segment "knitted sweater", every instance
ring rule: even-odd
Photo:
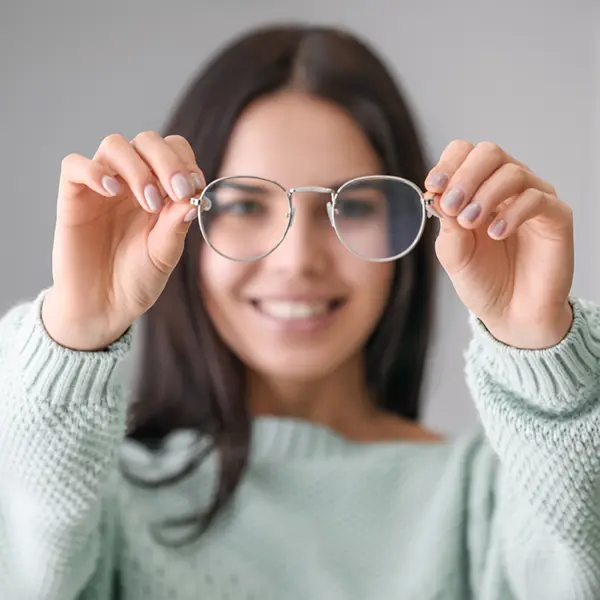
[[[194,439],[191,431],[176,432],[158,452],[125,440],[127,399],[119,368],[131,348],[131,330],[103,352],[77,352],[58,346],[46,333],[39,315],[44,292],[35,299],[12,308],[0,322],[0,599],[5,600],[271,600],[436,600],[580,600],[600,597],[600,306],[573,298],[575,321],[564,341],[544,351],[525,351],[507,347],[493,339],[478,320],[471,318],[473,337],[466,353],[466,375],[481,418],[481,428],[442,443],[391,442],[363,443],[349,441],[328,428],[294,419],[263,417],[253,420],[250,462],[234,502],[214,527],[196,541],[176,548],[158,543],[149,525],[204,508],[210,499],[218,469],[212,454],[187,478],[166,488],[146,489],[127,482],[120,465],[147,479],[164,477],[188,461]]]

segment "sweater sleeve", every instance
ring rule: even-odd
[[[479,320],[471,319],[474,335],[467,353],[467,380],[474,397],[489,443],[499,458],[500,468],[496,483],[495,529],[498,533],[492,537],[497,547],[488,549],[488,558],[502,565],[502,581],[487,581],[488,591],[477,597],[496,598],[491,588],[508,587],[512,597],[522,600],[533,598],[582,600],[600,597],[600,307],[587,301],[572,299],[574,322],[566,337],[557,345],[549,349],[533,351],[508,347],[493,338]]]
[[[41,319],[40,310],[46,290],[32,302],[21,304],[8,311],[0,321],[0,597],[27,600],[72,600],[79,598],[109,599],[114,526],[109,489],[116,469],[119,447],[124,437],[126,404],[123,398],[118,367],[131,346],[131,330],[103,352],[79,352],[64,348],[53,341],[46,332]]]

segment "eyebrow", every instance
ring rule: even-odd
[[[265,186],[270,183],[273,185],[273,181],[265,181],[263,186],[247,184],[234,181],[225,180],[218,184],[218,188],[230,188],[251,193],[264,193],[267,191]],[[374,183],[372,180],[366,180],[353,183],[352,185],[352,189],[358,189],[372,187]],[[351,179],[347,179],[342,181],[337,182],[324,186],[337,192],[346,183]]]
[[[265,193],[265,188],[257,185],[253,185],[236,182],[230,181],[223,181],[218,184],[216,188],[231,188],[236,189],[242,191],[256,193]],[[269,182],[265,182],[266,185]]]
[[[353,182],[350,188],[355,190],[356,189],[373,188],[375,187],[380,188],[385,184],[385,180],[381,180],[377,181],[373,180],[363,180],[359,181]],[[331,186],[336,192],[345,184],[351,179],[333,184]]]

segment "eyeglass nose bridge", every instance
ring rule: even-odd
[[[333,202],[336,192],[334,189],[320,186],[304,186],[302,187],[290,188],[287,192],[291,202],[292,195],[295,193],[321,193],[330,195],[330,200],[327,204],[327,212],[331,225],[335,227],[333,219]],[[295,214],[295,207],[292,207],[290,218],[290,225],[291,227]]]
[[[293,188],[289,189],[289,194],[293,194],[297,192],[304,193],[304,192],[311,193],[324,193],[332,195],[336,192],[333,189],[319,186],[305,186],[301,187]]]

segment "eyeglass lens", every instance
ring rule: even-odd
[[[275,183],[252,177],[231,177],[209,184],[204,193],[204,198],[210,201],[207,208],[200,213],[200,225],[208,243],[218,252],[234,260],[252,260],[267,255],[281,242],[290,224],[290,204],[285,190]],[[367,260],[385,260],[401,254],[411,247],[419,236],[424,220],[424,214],[420,194],[411,186],[397,179],[370,178],[357,180],[343,186],[336,197],[331,217],[339,238],[348,249]]]

